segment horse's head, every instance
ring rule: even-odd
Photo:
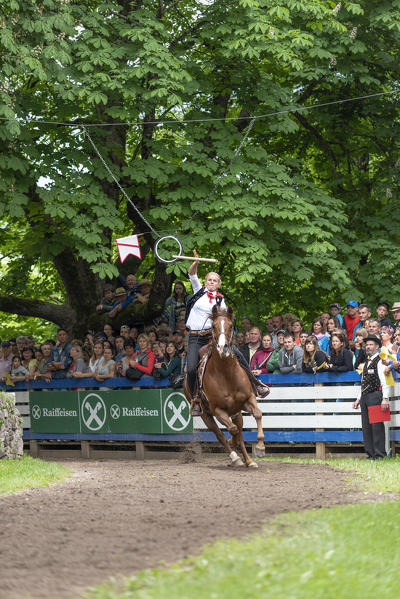
[[[222,310],[215,305],[214,304],[211,315],[212,319],[212,335],[214,343],[220,356],[225,357],[232,355],[232,349],[234,331],[233,322],[233,309],[229,306],[227,310]]]

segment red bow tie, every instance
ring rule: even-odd
[[[209,303],[212,303],[213,298],[214,300],[214,296],[213,292],[208,291],[206,292],[209,299]]]
[[[212,303],[212,300],[217,298],[218,297],[225,297],[220,293],[216,292],[214,296],[214,293],[207,290],[206,292],[209,299],[209,303]]]

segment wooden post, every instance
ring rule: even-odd
[[[82,440],[81,443],[81,458],[88,459],[90,459],[91,455],[91,451],[90,442],[86,440]]]
[[[144,460],[145,458],[145,449],[144,442],[142,441],[136,441],[135,445],[136,449],[136,459],[140,460]]]
[[[37,458],[39,457],[39,445],[37,440],[30,439],[30,453],[32,457]]]
[[[322,459],[322,460],[326,459],[326,446],[324,442],[316,442],[316,458],[318,459]],[[315,383],[314,386],[317,387],[323,387],[323,383]],[[315,403],[322,403],[325,401],[322,399],[317,399],[316,398]],[[325,429],[316,429],[316,432],[322,431]],[[317,414],[316,412],[316,416],[322,415],[324,414]]]

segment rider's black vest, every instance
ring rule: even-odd
[[[190,313],[190,312],[194,305],[200,297],[201,297],[206,293],[206,289],[203,287],[197,291],[190,299],[187,304],[186,309],[185,318],[185,322],[186,324],[189,317]],[[216,297],[216,304],[219,308],[220,307],[222,302],[223,296],[224,295],[220,294]]]

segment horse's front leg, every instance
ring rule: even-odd
[[[214,414],[218,421],[227,429],[230,434],[234,437],[239,433],[238,427],[232,421],[229,416],[227,412],[221,408],[217,407],[214,410]]]
[[[217,424],[212,415],[207,409],[203,409],[203,413],[201,417],[204,422],[209,430],[214,433],[216,437],[225,449],[229,455],[233,465],[236,466],[243,466],[244,464],[240,457],[233,451],[226,438],[224,434],[220,429]]]
[[[251,460],[246,449],[243,436],[243,416],[241,412],[239,412],[232,417],[233,423],[237,426],[238,430],[238,434],[236,435],[236,439],[239,445],[247,467],[259,468],[257,464]]]
[[[245,402],[243,409],[251,414],[255,418],[257,425],[257,443],[255,449],[255,457],[261,457],[265,456],[264,432],[262,426],[262,412],[258,406],[256,398],[254,394]]]

